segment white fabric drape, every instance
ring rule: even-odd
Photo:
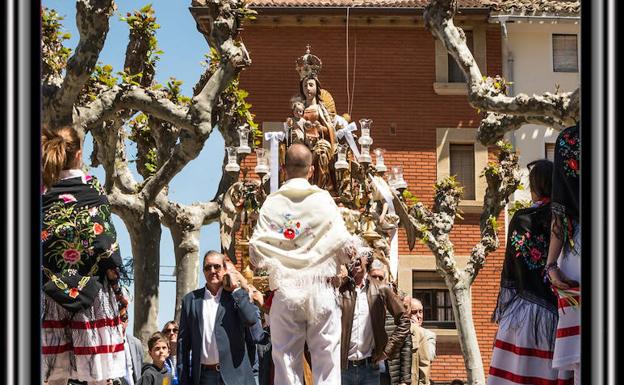
[[[285,139],[285,132],[265,132],[265,138],[270,144],[270,173],[271,171],[270,180],[270,191],[273,192],[277,191],[279,183],[279,142]]]
[[[359,150],[356,144],[354,139],[353,132],[357,130],[357,126],[355,122],[348,123],[342,116],[336,115],[336,125],[342,125],[343,128],[336,131],[336,138],[341,139],[344,137],[352,151],[356,159],[359,158],[360,154]]]
[[[356,246],[359,239],[349,233],[338,208],[328,192],[311,184],[304,178],[296,178],[288,181],[276,192],[269,195],[262,206],[256,227],[250,242],[250,250],[251,260],[254,265],[261,268],[267,268],[269,275],[269,285],[271,290],[284,289],[294,304],[301,304],[322,285],[326,283],[327,278],[337,274],[339,265],[348,261],[348,250]],[[328,299],[328,306],[335,306],[335,299]]]

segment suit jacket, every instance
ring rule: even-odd
[[[220,372],[223,382],[227,385],[256,385],[253,375],[245,343],[245,329],[255,324],[257,319],[255,307],[250,301],[248,293],[241,288],[231,293],[225,290],[222,291],[215,322],[215,332],[219,355]],[[178,371],[178,377],[181,385],[199,385],[201,369],[201,359],[204,323],[203,316],[203,304],[205,293],[205,288],[201,288],[187,294],[183,299],[182,303],[177,353]]]
[[[142,370],[144,353],[141,341],[137,338],[131,335],[126,335],[128,343],[132,363],[133,371],[132,375],[135,385],[141,376]]]
[[[410,330],[410,320],[403,304],[389,287],[367,279],[365,284],[373,332],[374,344],[372,358],[376,363],[384,352],[390,358],[399,350]],[[348,353],[351,336],[356,299],[356,292],[343,286],[341,292],[342,326],[341,351],[341,365],[344,370],[347,366]],[[386,333],[385,326],[386,309],[390,312],[397,327],[389,337]]]
[[[432,332],[414,324],[412,324],[410,330],[412,338],[412,385],[429,385],[430,381],[430,369],[431,363],[435,355],[435,333]]]

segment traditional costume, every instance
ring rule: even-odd
[[[117,300],[106,277],[106,270],[119,268],[122,264],[114,228],[111,222],[111,212],[106,195],[96,179],[78,170],[63,170],[60,180],[42,195],[43,223],[41,236],[43,255],[42,344],[42,377],[49,385],[60,384],[66,385],[69,378],[94,384],[105,383],[109,379],[123,377],[126,371],[123,335]]]
[[[559,269],[569,278],[581,283],[581,225],[579,221],[579,211],[580,141],[580,127],[578,124],[562,131],[557,139],[555,151],[552,198],[552,212],[556,219],[554,230],[563,241],[563,248],[558,260]],[[580,294],[580,286],[566,290],[555,289],[558,296],[559,320],[557,325],[556,340],[552,367],[563,370],[574,370],[575,383],[580,384]]]
[[[352,250],[357,244],[357,238],[348,233],[339,210],[328,192],[311,184],[304,178],[289,179],[278,191],[269,195],[262,206],[257,224],[250,242],[251,264],[268,270],[270,289],[275,291],[270,310],[272,353],[275,369],[275,384],[303,384],[303,368],[302,359],[305,342],[310,349],[314,382],[318,385],[334,385],[340,383],[340,360],[341,316],[335,291],[328,279],[338,274],[340,264],[348,262],[348,249]]]
[[[499,325],[495,339],[487,385],[536,384],[553,385],[571,383],[571,374],[558,371],[552,367],[552,363],[557,322],[557,300],[549,286],[543,279],[543,273],[547,258],[550,238],[551,208],[548,198],[543,198],[531,207],[518,210],[509,223],[506,251],[497,303],[493,318]]]

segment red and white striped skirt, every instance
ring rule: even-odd
[[[546,385],[572,385],[572,376],[570,372],[562,372],[552,368],[553,348],[553,334],[556,323],[556,315],[541,306],[524,299],[517,299],[513,306],[513,314],[508,314],[499,320],[499,328],[496,335],[489,373],[487,380],[487,385],[510,385],[523,384]]]
[[[564,291],[557,291],[559,304],[558,309],[559,315],[553,361],[553,367],[566,370],[571,370],[578,369],[581,353],[580,347],[581,317],[581,299],[580,288],[575,288]],[[558,264],[562,272],[569,278],[577,281],[581,284],[581,261],[580,250],[581,246],[580,235],[580,224],[576,229],[574,236],[575,245],[574,250],[561,255],[558,260]]]
[[[123,377],[126,369],[122,328],[119,316],[117,302],[109,285],[106,281],[90,308],[73,314],[69,312],[47,295],[43,293],[42,308],[42,379],[51,383],[61,383],[70,379],[91,382]]]

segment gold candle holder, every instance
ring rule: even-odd
[[[241,239],[237,243],[236,247],[240,250],[241,254],[241,273],[249,283],[253,282],[254,275],[253,271],[250,267],[249,258],[249,223],[241,223]]]

